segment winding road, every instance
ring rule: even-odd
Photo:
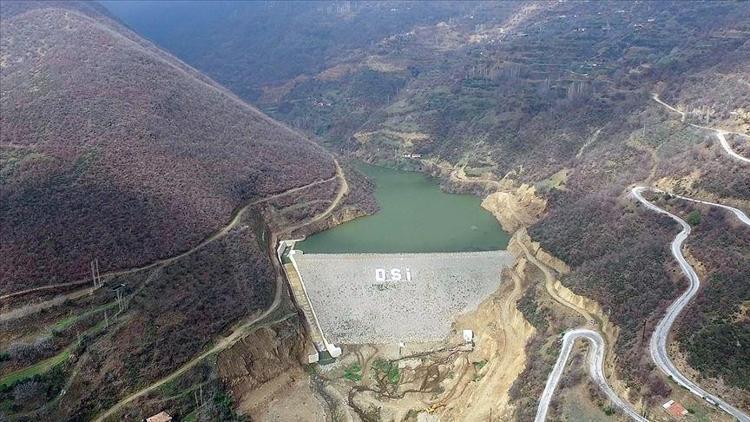
[[[640,186],[636,186],[631,190],[632,196],[649,209],[658,213],[668,216],[674,220],[682,227],[682,231],[675,237],[671,244],[671,250],[672,254],[678,262],[681,269],[690,281],[689,288],[676,300],[668,308],[665,315],[659,322],[650,340],[649,349],[652,359],[662,372],[671,377],[676,383],[709,402],[714,403],[722,410],[743,422],[750,422],[750,416],[726,402],[719,397],[708,392],[682,374],[675,366],[668,355],[667,348],[668,339],[671,328],[675,320],[699,290],[700,282],[698,275],[682,254],[682,245],[691,232],[691,226],[679,217],[655,205],[644,198],[641,194],[647,190],[660,193],[666,193],[658,189]],[[708,205],[720,207],[729,210],[735,214],[742,223],[750,226],[750,218],[744,213],[738,209],[715,203],[673,195],[679,198]]]
[[[690,126],[700,129],[708,130],[714,132],[725,152],[735,159],[748,163],[750,163],[750,159],[739,154],[735,151],[733,149],[726,139],[725,135],[729,134],[733,134],[745,137],[750,137],[750,135],[743,133],[727,131],[711,127],[704,126],[692,123],[690,123]],[[686,122],[686,113],[666,103],[659,98],[658,94],[652,94],[652,99],[673,112],[680,114],[682,122]]]
[[[550,373],[538,406],[535,422],[544,422],[548,413],[548,409],[556,388],[560,380],[572,349],[572,345],[579,339],[585,339],[589,341],[592,347],[589,353],[589,372],[599,388],[610,400],[612,404],[637,421],[647,421],[627,402],[619,398],[607,382],[603,372],[606,344],[604,339],[598,332],[584,328],[576,328],[565,333],[562,348],[552,372]],[[550,269],[536,259],[525,246],[521,245],[528,260],[543,272],[546,280],[545,285],[547,291],[553,299],[583,316],[585,320],[590,322],[595,320],[593,316],[584,309],[568,301],[554,291],[555,279]]]
[[[538,406],[535,422],[544,422],[555,390],[563,373],[574,343],[579,339],[588,340],[591,345],[591,349],[588,354],[589,370],[596,384],[612,403],[633,419],[640,422],[649,422],[646,418],[642,417],[630,404],[621,399],[617,395],[607,383],[603,373],[603,368],[605,344],[601,335],[594,330],[578,328],[566,332],[563,338],[563,343],[561,351],[552,372],[549,377],[546,384]]]
[[[671,250],[681,269],[690,281],[690,286],[667,310],[666,314],[658,324],[650,340],[649,349],[652,359],[659,368],[663,372],[684,388],[731,415],[741,422],[750,422],[750,416],[713,394],[706,391],[683,375],[672,362],[667,351],[667,344],[672,325],[682,311],[699,290],[700,282],[697,274],[687,261],[681,251],[684,242],[692,231],[690,225],[677,216],[666,211],[645,199],[641,194],[647,190],[659,193],[669,193],[658,189],[636,185],[631,191],[632,196],[649,209],[668,216],[680,224],[682,230],[671,243]],[[634,420],[642,422],[648,420],[642,416],[628,403],[620,398],[608,384],[603,373],[604,354],[606,349],[604,340],[598,332],[583,328],[578,328],[569,331],[564,335],[562,348],[552,372],[549,376],[538,406],[535,422],[545,421],[549,406],[563,373],[574,343],[579,339],[588,340],[592,347],[589,353],[589,371],[597,385],[613,404]],[[733,213],[744,224],[750,227],[750,218],[741,210],[721,204],[691,198],[670,193],[673,197],[692,202],[719,207]]]
[[[740,155],[733,150],[729,144],[725,137],[726,132],[716,131],[716,135],[720,142],[720,143],[727,153],[734,158],[738,160],[746,162],[746,163],[750,163],[750,159]],[[697,127],[697,125],[692,125]]]

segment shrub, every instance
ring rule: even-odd
[[[346,368],[344,372],[344,378],[351,381],[357,382],[362,379],[361,369],[362,370],[361,366],[357,363],[353,363],[353,364]]]
[[[20,383],[15,385],[13,392],[15,402],[17,406],[23,407],[29,402],[44,396],[46,395],[46,386],[41,382],[34,380]]]
[[[700,211],[696,210],[692,210],[688,215],[686,219],[687,223],[691,225],[692,226],[697,226],[701,221],[701,215]]]
[[[376,359],[372,366],[372,367],[376,372],[375,377],[381,382],[386,381],[393,385],[399,384],[400,378],[400,372],[398,366],[393,362],[382,359]]]
[[[53,340],[49,337],[43,337],[32,343],[21,343],[17,342],[12,344],[9,348],[7,354],[11,360],[23,365],[29,365],[41,359],[52,355],[55,350]]]

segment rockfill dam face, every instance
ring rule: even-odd
[[[501,285],[503,269],[513,264],[514,257],[506,251],[442,253],[366,254],[306,254],[301,251],[293,251],[289,256],[294,262],[321,330],[327,341],[337,344],[399,343],[439,341],[445,339],[450,333],[452,323],[458,315],[474,309]]]

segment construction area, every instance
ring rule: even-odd
[[[290,284],[299,284],[298,288],[292,287],[295,299],[304,312],[317,346],[323,346],[333,353],[340,353],[333,344],[390,344],[441,341],[449,336],[452,322],[461,314],[474,310],[484,299],[497,290],[502,281],[502,270],[513,263],[514,257],[506,251],[447,253],[370,254],[307,254],[289,247],[283,257]]]

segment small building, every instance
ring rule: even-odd
[[[662,406],[668,414],[676,418],[681,418],[689,413],[682,405],[678,403],[673,400],[669,400],[669,401],[663,404]]]
[[[167,412],[163,411],[146,419],[146,422],[171,422],[173,419]]]

